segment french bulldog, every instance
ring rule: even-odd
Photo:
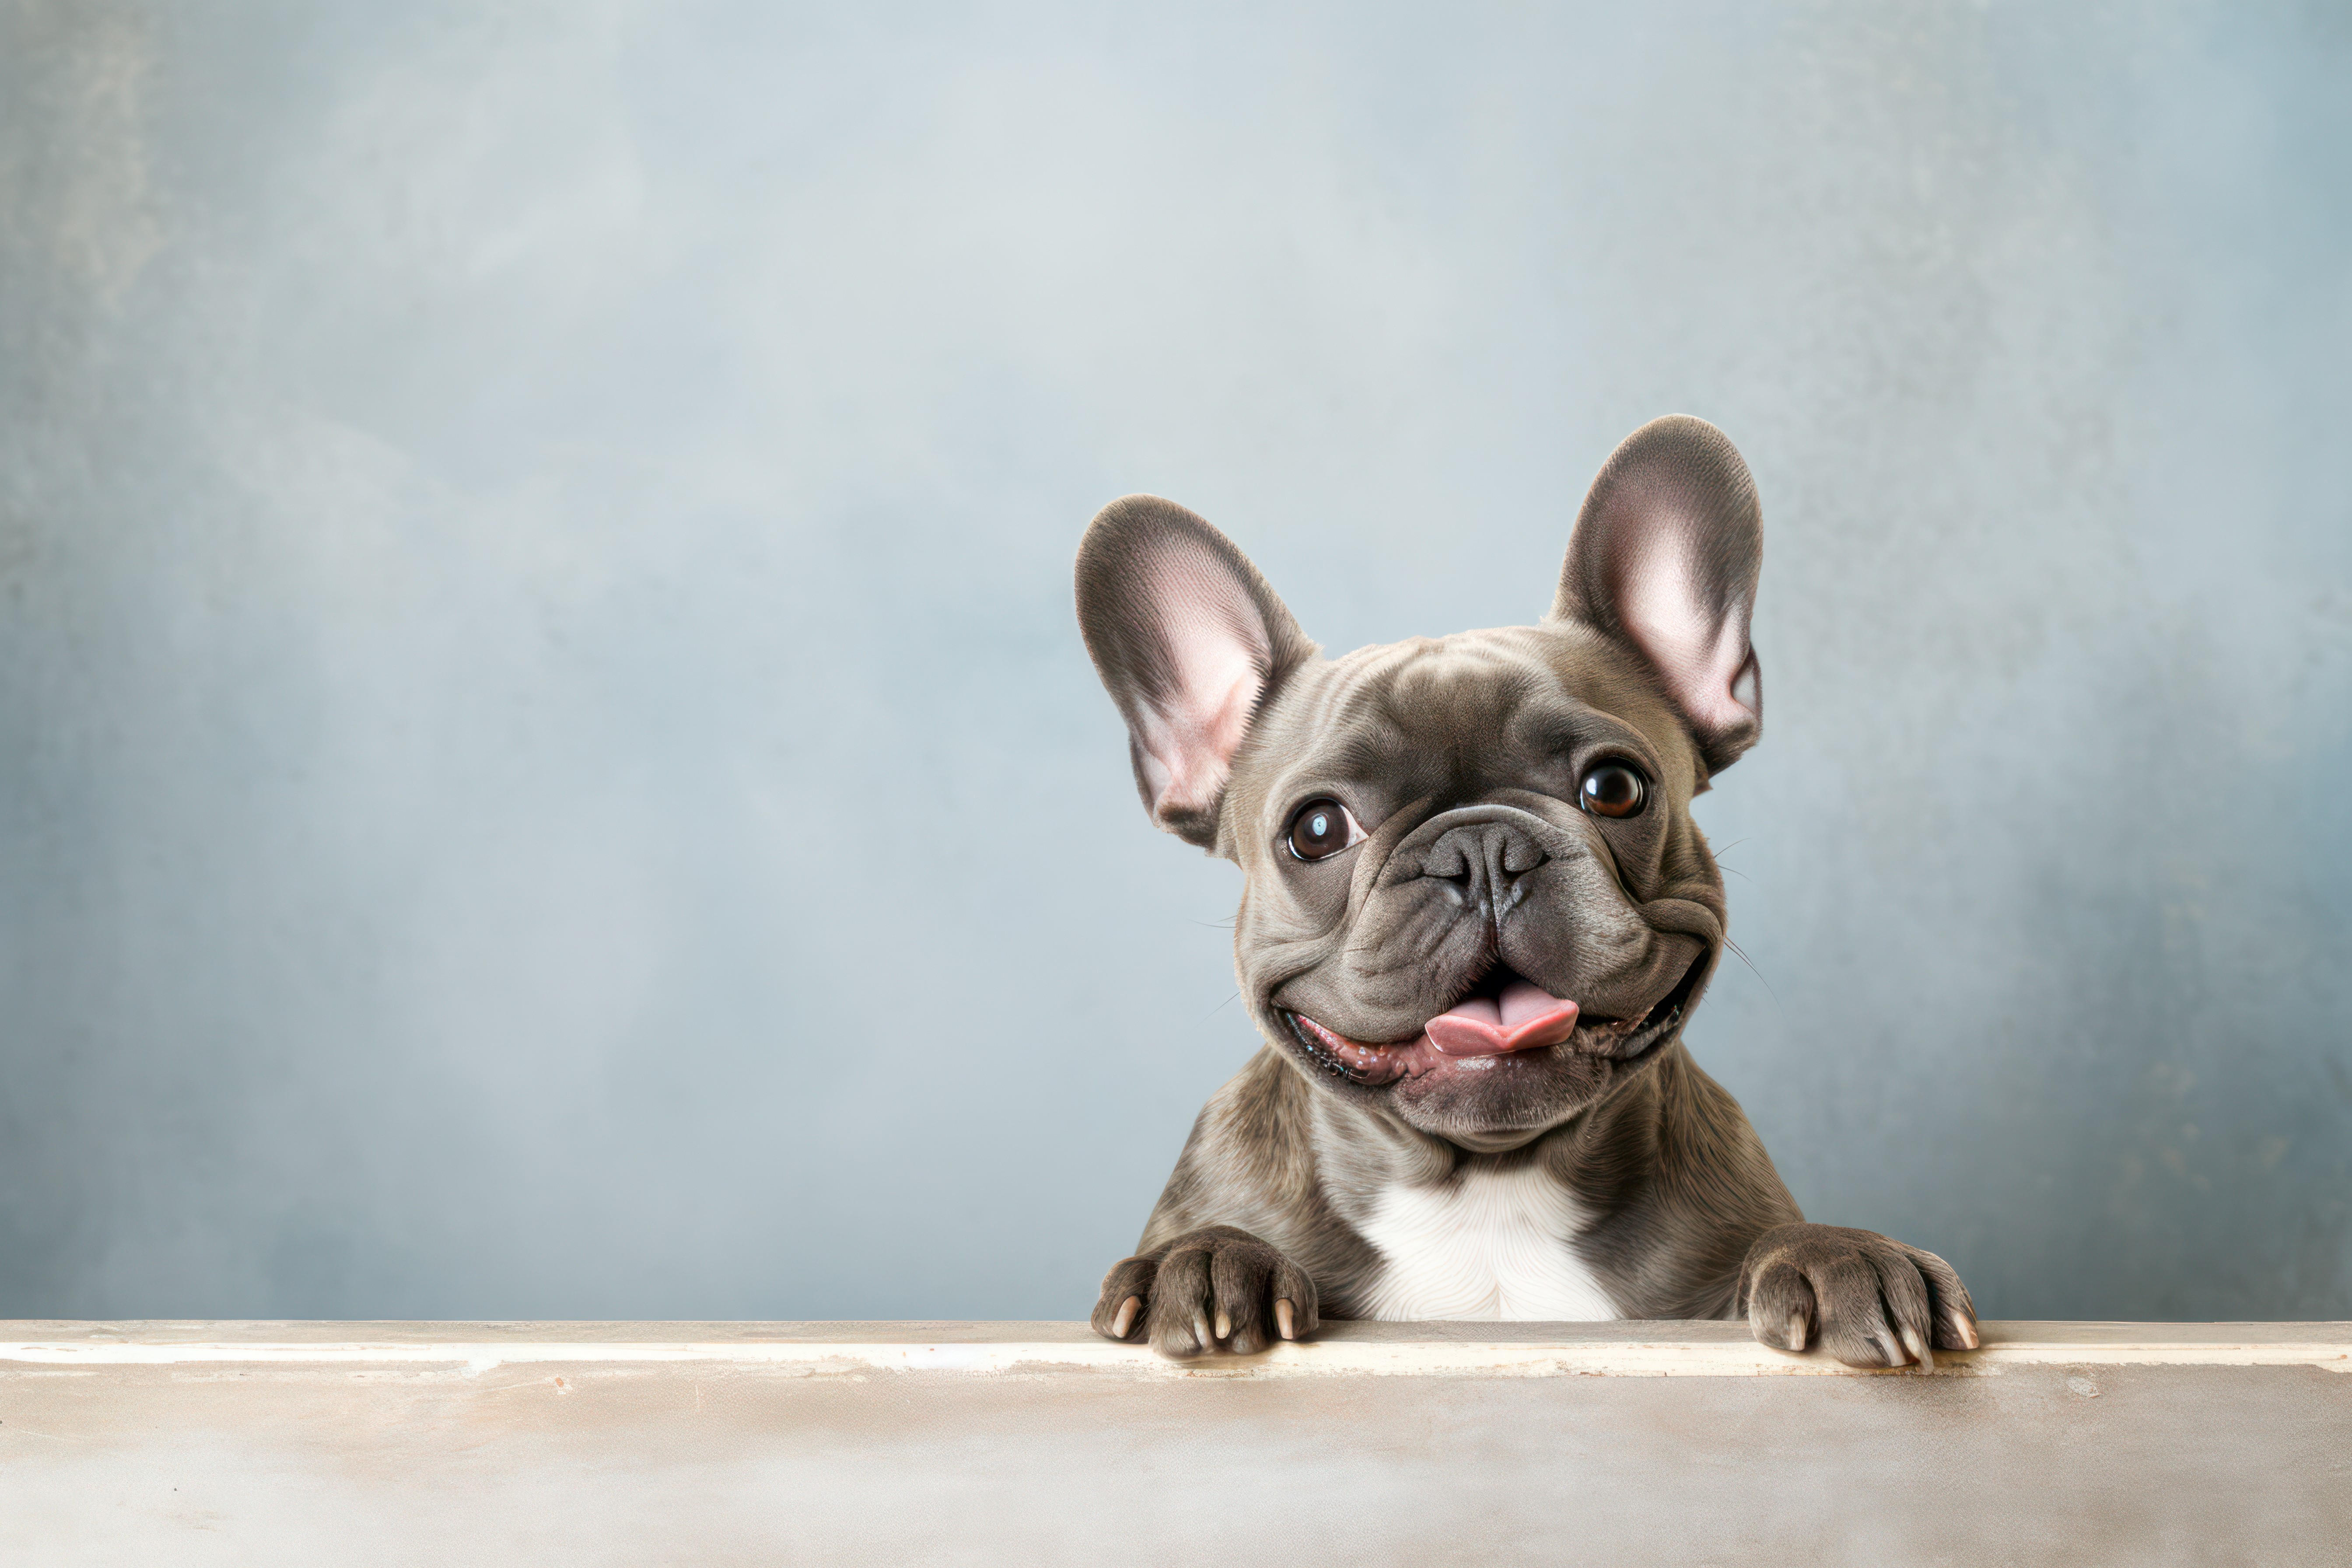
[[[1727,437],[1702,419],[1669,416],[1628,437],[1599,472],[1575,521],[1549,614],[1539,625],[1416,638],[1326,660],[1250,562],[1219,530],[1168,500],[1130,495],[1095,517],[1077,552],[1076,611],[1088,652],[1128,727],[1136,784],[1154,824],[1243,869],[1234,941],[1240,987],[1265,1047],[1204,1108],[1132,1256],[1110,1268],[1091,1317],[1097,1331],[1177,1357],[1255,1351],[1313,1332],[1322,1319],[1580,1321],[1746,1317],[1759,1342],[1865,1366],[1932,1365],[1933,1349],[1974,1349],[1979,1334],[1969,1293],[1942,1258],[1871,1232],[1807,1223],[1738,1103],[1687,1056],[1681,1036],[1727,945],[1724,882],[1689,805],[1759,738],[1762,683],[1748,629],[1761,559],[1760,506],[1748,467]]]

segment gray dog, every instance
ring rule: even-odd
[[[1076,563],[1077,613],[1090,655],[1129,727],[1137,784],[1155,823],[1244,869],[1235,943],[1241,990],[1267,1046],[1209,1102],[1132,1256],[1110,1269],[1091,1321],[1098,1331],[1181,1358],[1221,1347],[1244,1353],[1314,1331],[1320,1318],[1577,1320],[1748,1317],[1759,1342],[1792,1351],[1814,1342],[1854,1366],[1905,1365],[1979,1342],[1971,1300],[1940,1258],[1866,1231],[1807,1224],[1735,1100],[1689,1060],[1679,1037],[1727,942],[1723,880],[1688,806],[1759,737],[1761,679],[1748,632],[1762,550],[1757,495],[1742,458],[1712,425],[1675,416],[1639,429],[1606,462],[1576,521],[1550,614],[1542,625],[1411,640],[1326,661],[1245,557],[1206,521],[1169,501],[1138,495],[1111,503],[1090,524]]]

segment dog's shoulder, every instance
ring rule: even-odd
[[[1217,1090],[1200,1112],[1143,1239],[1147,1249],[1203,1225],[1227,1224],[1253,1229],[1240,1215],[1287,1208],[1315,1196],[1317,1187],[1307,1087],[1276,1052],[1263,1047],[1243,1069]]]
[[[1345,1300],[1349,1284],[1378,1265],[1377,1257],[1333,1208],[1319,1159],[1316,1123],[1318,1096],[1279,1052],[1265,1047],[1204,1105],[1144,1233],[1139,1250],[1150,1252],[1192,1230],[1217,1225],[1235,1226],[1278,1247],[1309,1270],[1330,1300]]]
[[[1593,1220],[1579,1239],[1579,1249],[1636,1317],[1716,1317],[1727,1310],[1739,1262],[1754,1238],[1771,1227],[1801,1219],[1801,1213],[1736,1099],[1693,1061],[1678,1041],[1633,1090],[1597,1110],[1576,1133],[1549,1150],[1556,1175],[1587,1203]]]

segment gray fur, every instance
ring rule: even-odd
[[[1857,1365],[1898,1363],[1974,1341],[1967,1291],[1942,1260],[1868,1233],[1806,1224],[1735,1100],[1689,1060],[1679,1036],[1725,948],[1723,881],[1688,805],[1760,734],[1760,671],[1746,636],[1762,554],[1757,493],[1737,450],[1713,426],[1675,416],[1636,431],[1601,469],[1572,534],[1550,617],[1541,625],[1420,638],[1324,660],[1239,550],[1199,517],[1156,498],[1127,497],[1098,514],[1079,551],[1077,607],[1090,653],[1129,728],[1139,790],[1159,825],[1240,865],[1246,877],[1234,942],[1243,994],[1267,1047],[1206,1106],[1132,1257],[1108,1277],[1094,1321],[1176,1355],[1267,1343],[1279,1300],[1303,1333],[1321,1317],[1367,1316],[1391,1259],[1367,1237],[1383,1196],[1533,1168],[1574,1206],[1573,1261],[1625,1318],[1748,1316],[1767,1343],[1805,1334]],[[1302,1016],[1353,1043],[1406,1042],[1484,981],[1506,971],[1582,1008],[1570,1040],[1385,1081],[1318,1047]],[[1323,796],[1341,803],[1365,837],[1326,860],[1302,861],[1285,847],[1294,812]],[[1619,820],[1580,807],[1580,780],[1611,762],[1633,766],[1648,783],[1645,808]]]

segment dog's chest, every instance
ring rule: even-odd
[[[1369,1293],[1368,1316],[1385,1321],[1437,1320],[1593,1321],[1622,1316],[1571,1246],[1581,1217],[1571,1194],[1538,1169],[1528,1167],[1508,1172],[1471,1172],[1438,1186],[1392,1186],[1381,1192],[1361,1232],[1386,1261]]]

